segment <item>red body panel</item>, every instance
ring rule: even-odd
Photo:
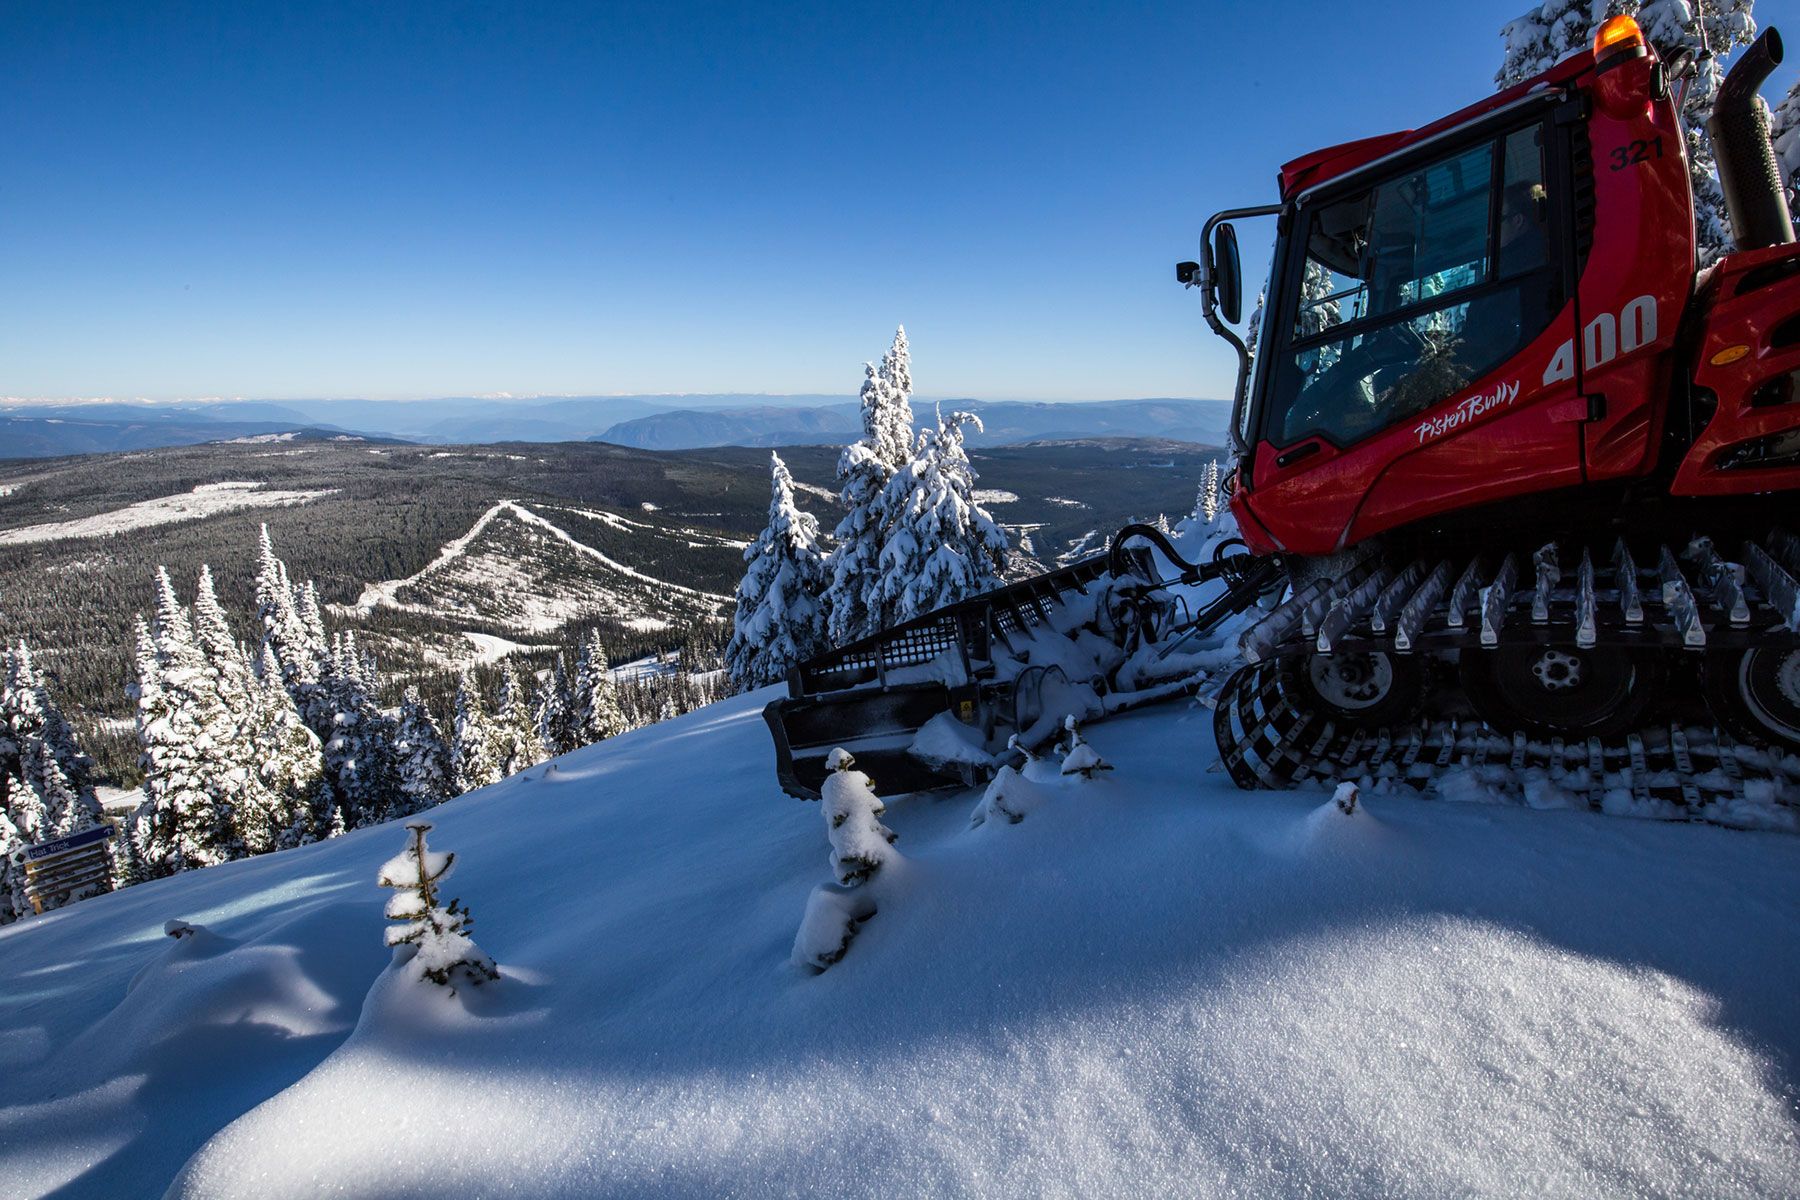
[[[1483,503],[1523,491],[1546,490],[1581,483],[1579,428],[1553,402],[1577,397],[1573,380],[1546,388],[1539,382],[1557,346],[1574,335],[1574,308],[1571,304],[1536,341],[1502,368],[1436,408],[1341,451],[1321,441],[1321,451],[1285,467],[1276,466],[1278,451],[1265,443],[1255,456],[1255,476],[1247,496],[1242,488],[1235,497],[1251,509],[1277,548],[1308,554],[1328,554],[1423,515]],[[1434,432],[1449,419],[1458,422]]]
[[[1583,395],[1602,398],[1594,410],[1602,415],[1583,426],[1585,471],[1589,482],[1642,475],[1654,468],[1667,403],[1671,352],[1693,285],[1696,243],[1684,137],[1672,103],[1647,104],[1629,117],[1614,117],[1597,104],[1588,125],[1594,170],[1596,224],[1592,249],[1578,288],[1580,368]]]
[[[1720,460],[1748,441],[1800,429],[1800,381],[1790,377],[1800,369],[1800,271],[1780,277],[1780,263],[1800,264],[1800,245],[1791,244],[1733,255],[1721,260],[1708,281],[1703,299],[1709,306],[1707,324],[1695,360],[1694,382],[1719,398],[1714,414],[1681,463],[1671,490],[1677,495],[1728,495],[1800,489],[1800,467],[1720,469]],[[1770,403],[1758,390],[1789,375],[1786,403]],[[1733,361],[1714,366],[1712,359],[1740,345],[1749,349]],[[1750,272],[1760,270],[1777,277],[1759,287]]]
[[[1475,506],[1592,481],[1640,476],[1655,468],[1666,413],[1677,334],[1693,288],[1695,240],[1684,143],[1672,100],[1659,101],[1620,105],[1618,79],[1608,79],[1607,103],[1593,103],[1588,123],[1595,195],[1592,241],[1573,300],[1540,336],[1502,366],[1428,411],[1340,450],[1320,441],[1320,450],[1278,467],[1277,457],[1294,446],[1257,445],[1251,477],[1232,499],[1246,540],[1254,550],[1328,554],[1405,524]],[[1546,83],[1569,83],[1591,94],[1595,84],[1590,53],[1560,63],[1552,72],[1415,132],[1356,142],[1295,160],[1282,170],[1283,198],[1493,110]],[[1648,67],[1632,66],[1632,87],[1648,77]]]

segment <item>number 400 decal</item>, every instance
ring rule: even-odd
[[[1654,296],[1644,295],[1629,302],[1618,315],[1603,313],[1585,326],[1582,337],[1584,367],[1591,369],[1609,362],[1621,354],[1628,354],[1657,339],[1657,306]],[[1543,384],[1575,378],[1576,371],[1573,338],[1558,347],[1543,376]]]

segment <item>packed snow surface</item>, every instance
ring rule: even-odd
[[[243,509],[295,505],[333,493],[335,489],[309,490],[266,490],[261,482],[223,482],[197,486],[189,492],[140,502],[109,512],[63,522],[40,524],[0,531],[0,545],[34,543],[114,535],[160,525],[200,519]]]
[[[1213,773],[1209,714],[1181,703],[1084,725],[1081,733],[1115,770],[1044,791],[1021,821],[969,822],[980,791],[884,799],[898,854],[872,882],[880,903],[838,963],[819,975],[790,962],[810,897],[830,876],[821,807],[781,795],[760,710],[773,688],[603,742],[431,811],[433,849],[458,854],[454,884],[501,979],[451,995],[390,970],[377,871],[405,845],[399,824],[137,887],[0,929],[0,1196],[119,1197],[836,1195],[1370,1197],[1799,1194],[1800,837],[1522,808],[1364,793],[1347,816],[1327,792],[1244,794]]]

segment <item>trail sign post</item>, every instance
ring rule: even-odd
[[[9,857],[15,866],[23,868],[26,876],[26,893],[36,912],[41,913],[111,889],[112,873],[107,841],[117,835],[114,826],[103,824],[68,836],[18,848]]]

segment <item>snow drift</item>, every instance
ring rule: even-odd
[[[473,910],[502,978],[455,995],[387,973],[378,869],[404,845],[398,824],[145,885],[0,930],[0,1056],[9,1082],[0,1112],[0,1196],[141,1196],[833,1194],[1364,1196],[1676,1194],[1759,1196],[1800,1193],[1800,1125],[1795,1116],[1800,838],[1364,793],[1349,816],[1325,792],[1246,795],[1203,767],[1213,758],[1207,714],[1183,704],[1083,727],[1113,771],[1044,794],[1019,821],[969,822],[978,793],[886,799],[902,855],[881,870],[879,906],[840,961],[819,975],[789,963],[809,895],[830,877],[821,809],[779,794],[757,693],[596,745],[431,811],[433,847],[458,854],[453,892]],[[171,917],[201,927],[193,937],[164,937]]]

